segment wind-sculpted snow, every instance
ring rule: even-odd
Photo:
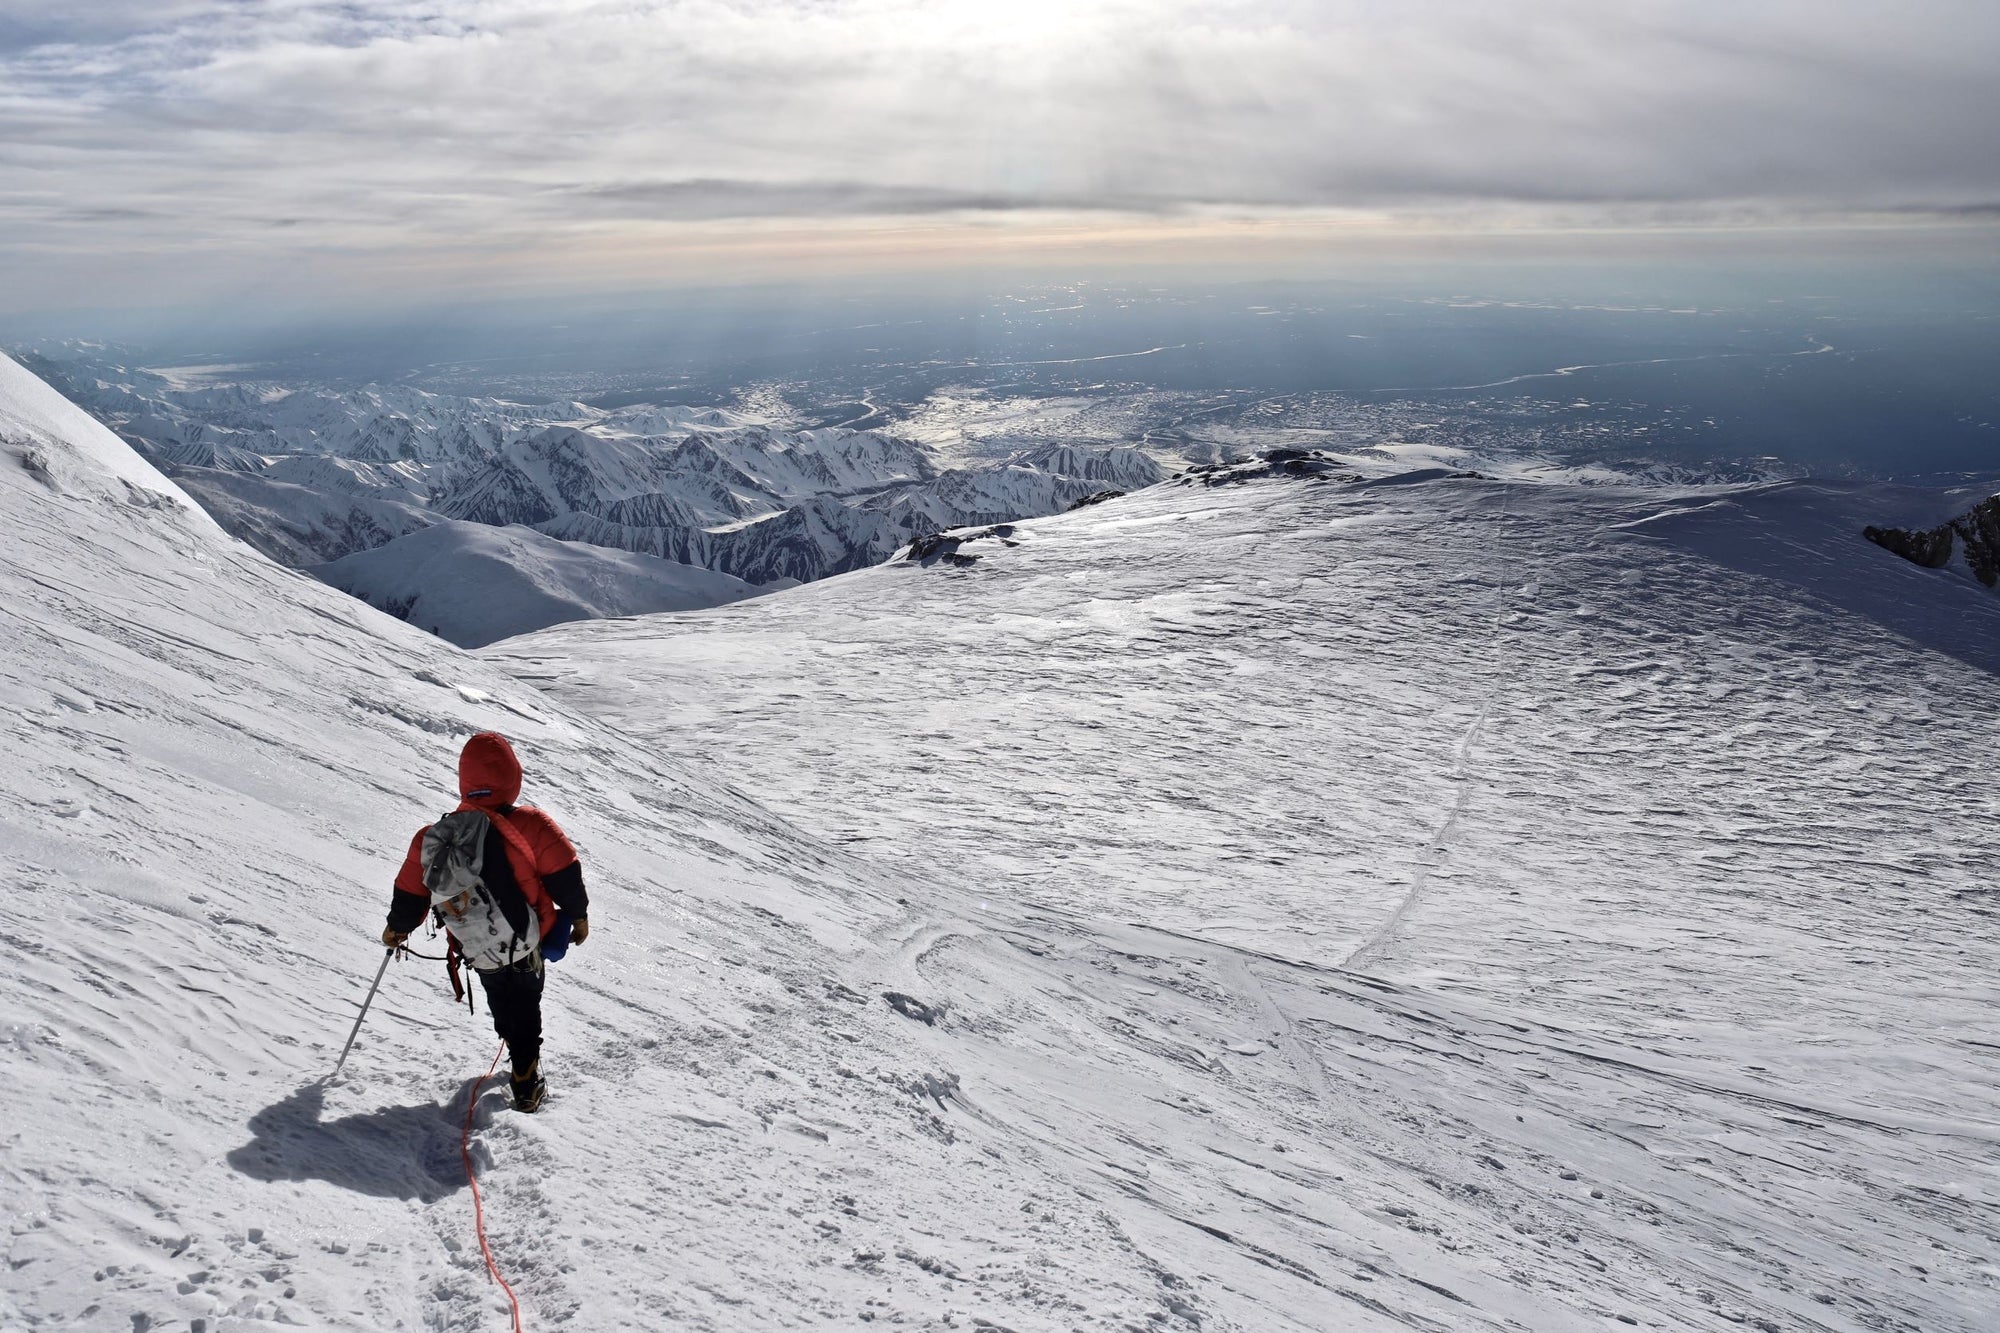
[[[959,1080],[939,1098],[1009,1152],[1101,1187],[1126,1235],[1187,1257],[1169,1265],[1208,1327],[1827,1329],[1990,1329],[2000,1311],[2000,1133],[1990,1027],[1997,948],[1993,690],[2000,663],[2000,607],[1969,581],[1950,588],[1861,539],[1858,517],[1909,497],[1857,486],[1585,487],[1386,471],[1360,458],[1363,485],[1264,474],[1227,487],[1167,487],[954,543],[953,558],[903,562],[707,613],[562,627],[489,650],[490,661],[666,750],[701,748],[728,763],[742,787],[809,828],[948,887],[971,885],[983,908],[911,941],[899,991],[943,1016],[910,1031]]]

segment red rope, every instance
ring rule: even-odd
[[[490,1275],[506,1294],[512,1308],[512,1333],[522,1333],[521,1310],[515,1294],[498,1269],[488,1242],[483,1222],[483,1206],[469,1150],[469,1136],[474,1112],[484,1084],[493,1074],[507,1048],[503,1041],[487,1073],[479,1079],[470,1096],[461,1136],[461,1157],[474,1200],[476,1228],[481,1249]]]

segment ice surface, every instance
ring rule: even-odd
[[[231,543],[141,475],[135,495],[86,431],[35,437],[61,488],[20,465],[22,426],[0,428],[0,711],[10,763],[0,771],[0,1009],[6,1080],[0,1175],[12,1210],[0,1328],[503,1328],[473,1237],[456,1127],[494,1043],[426,963],[393,966],[342,1083],[322,1085],[372,971],[387,879],[411,828],[443,809],[460,738],[489,725],[516,737],[536,799],[570,828],[591,870],[596,931],[550,977],[547,1108],[530,1119],[485,1093],[472,1134],[495,1252],[535,1328],[1173,1330],[1759,1328],[1987,1330],[1995,1312],[1989,675],[1830,601],[1622,526],[1660,499],[1456,481],[1371,490],[1283,482],[1154,491],[965,545],[975,564],[879,569],[707,614],[551,632],[475,657]],[[1856,569],[1925,596],[1928,574],[1867,547]]]

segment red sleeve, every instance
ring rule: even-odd
[[[413,837],[404,862],[396,877],[395,886],[397,891],[424,897],[428,902],[429,892],[424,881],[421,857],[423,840],[430,827],[426,826]]]

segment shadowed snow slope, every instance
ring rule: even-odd
[[[521,526],[497,528],[475,523],[444,522],[310,570],[316,577],[384,611],[461,646],[474,647],[569,620],[684,610],[728,603],[753,595],[757,589],[729,575],[634,553],[560,540]]]
[[[961,543],[955,561],[884,566],[697,616],[565,626],[487,652],[529,682],[669,751],[698,747],[730,764],[740,786],[808,828],[979,894],[985,910],[911,954],[918,996],[949,1015],[922,1035],[953,1070],[1011,1069],[963,1082],[961,1104],[996,1146],[1039,1153],[1110,1197],[1124,1233],[1163,1250],[1205,1315],[1279,1328],[1275,1297],[1295,1295],[1305,1327],[1602,1328],[1613,1315],[1658,1328],[1991,1329],[2000,1319],[2000,1124],[1991,1017],[1996,1000],[1994,687],[2000,611],[1977,586],[1914,567],[1861,539],[1864,522],[1910,499],[1861,487],[1589,488],[1449,477],[1387,487],[1270,478],[1219,489],[1172,485]]]

